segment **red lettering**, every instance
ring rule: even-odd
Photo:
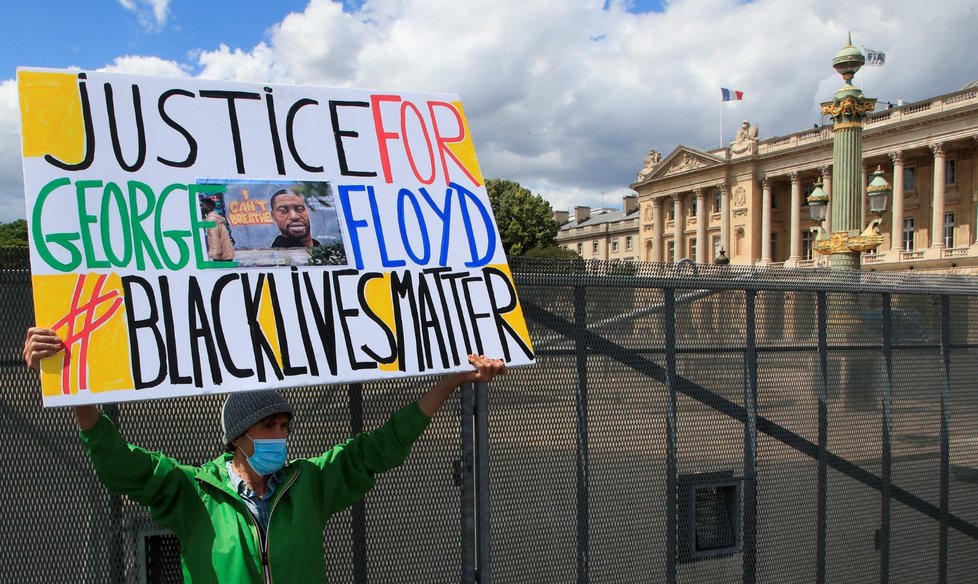
[[[479,182],[457,158],[446,144],[461,142],[466,139],[465,128],[461,116],[456,108],[451,103],[428,101],[429,112],[431,116],[432,124],[445,177],[446,185],[451,182],[446,155],[451,158],[455,164],[469,179],[474,185],[479,186]],[[435,111],[436,107],[445,108],[454,116],[457,126],[457,134],[453,136],[443,136],[439,128]]]
[[[402,102],[401,111],[401,131],[404,138],[405,148],[409,163],[416,178],[423,184],[430,184],[434,183],[436,170],[434,154],[431,141],[426,124],[419,109],[410,101]],[[427,179],[421,176],[416,165],[409,139],[410,134],[407,127],[407,119],[406,112],[409,108],[414,114],[419,124],[425,139],[430,167],[430,175]]]
[[[394,95],[371,95],[371,105],[378,142],[379,152],[384,173],[384,178],[387,183],[392,183],[393,181],[390,160],[390,156],[387,143],[388,140],[395,139],[401,137],[395,132],[388,132],[383,129],[383,118],[381,110],[381,106],[382,102],[390,102],[399,103],[401,100],[400,96]]]

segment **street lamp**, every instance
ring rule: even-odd
[[[867,190],[872,211],[877,214],[866,229],[861,231],[862,194],[863,188],[860,170],[862,166],[862,127],[867,114],[875,109],[876,99],[866,97],[852,85],[853,77],[865,63],[865,56],[851,43],[851,34],[846,45],[833,60],[832,65],[843,78],[844,84],[836,93],[832,101],[823,102],[821,113],[833,117],[833,199],[831,223],[834,231],[829,235],[819,226],[819,236],[813,243],[813,251],[831,256],[831,267],[846,269],[860,269],[860,253],[873,252],[883,241],[878,229],[890,187],[882,177],[882,171],[878,170]],[[829,197],[818,184],[808,199],[812,219],[820,223],[824,220]]]

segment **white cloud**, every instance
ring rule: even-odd
[[[99,69],[99,71],[133,74],[178,77],[184,77],[188,76],[189,67],[175,62],[150,56],[134,56],[130,55],[115,58],[112,64]]]
[[[158,31],[165,25],[169,15],[169,8],[170,0],[118,0],[119,4],[126,9],[136,14],[141,24],[146,30],[153,31]]]
[[[820,120],[819,102],[829,99],[842,82],[830,64],[851,29],[854,43],[887,52],[886,66],[866,69],[857,78],[869,95],[884,101],[912,101],[957,90],[978,76],[978,53],[965,49],[978,20],[972,0],[944,0],[940,10],[923,10],[912,0],[869,0],[858,4],[809,0],[673,0],[659,13],[628,14],[623,0],[589,1],[525,0],[519,3],[494,0],[366,0],[357,11],[344,12],[340,3],[311,0],[306,9],[270,26],[268,39],[254,47],[210,46],[194,51],[190,68],[206,78],[451,92],[462,96],[485,176],[515,180],[546,198],[558,210],[587,205],[619,205],[650,147],[667,154],[680,144],[706,149],[720,145],[720,114],[723,106],[724,141],[729,141],[743,118],[752,121],[764,138],[801,130]],[[188,65],[128,57],[115,61],[113,68],[138,64],[137,71],[177,74]],[[745,91],[745,101],[720,104],[720,86]],[[16,166],[5,159],[0,162],[0,174]],[[0,145],[2,156],[12,150]]]

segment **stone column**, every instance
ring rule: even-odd
[[[860,198],[861,199],[860,226],[865,226],[867,222],[866,220],[868,213],[868,200],[867,195],[868,175],[875,171],[865,164],[862,169],[862,186]]]
[[[771,181],[766,177],[761,180],[762,192],[762,206],[761,253],[761,264],[767,264],[771,263],[771,201],[772,194]]]
[[[672,195],[675,219],[674,224],[674,261],[685,257],[684,249],[685,247],[684,242],[685,220],[683,213],[682,195],[678,193]]]
[[[716,188],[721,192],[720,201],[721,199],[720,220],[720,246],[726,253],[727,257],[731,257],[732,254],[730,244],[730,194],[728,189],[726,183],[719,183]]]
[[[706,240],[707,236],[707,229],[708,217],[705,193],[703,189],[695,189],[694,194],[696,198],[697,210],[696,216],[697,222],[696,233],[697,241],[695,261],[699,264],[706,263],[707,252],[709,245]]]
[[[653,211],[653,225],[652,254],[651,261],[658,262],[664,261],[663,249],[664,221],[662,205],[662,198],[653,198],[651,202]]]
[[[800,178],[798,172],[791,172],[789,175],[791,186],[790,213],[790,234],[790,249],[788,265],[796,266],[801,259],[801,221],[802,191]]]
[[[943,231],[943,224],[945,204],[945,156],[943,144],[939,142],[931,145],[934,156],[933,164],[934,164],[932,197],[931,248],[940,249],[944,248]]]
[[[892,190],[891,241],[890,249],[897,258],[902,250],[902,236],[904,205],[904,161],[902,151],[896,151],[889,154],[893,164]]]
[[[824,166],[819,169],[820,171],[823,183],[823,189],[826,194],[829,195],[829,201],[826,208],[826,217],[824,223],[824,228],[827,233],[832,234],[832,170],[831,166]]]

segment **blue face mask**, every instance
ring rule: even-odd
[[[287,439],[254,439],[247,435],[252,441],[254,446],[254,455],[247,457],[247,461],[252,468],[261,475],[266,476],[273,474],[279,470],[285,465],[287,457]]]

